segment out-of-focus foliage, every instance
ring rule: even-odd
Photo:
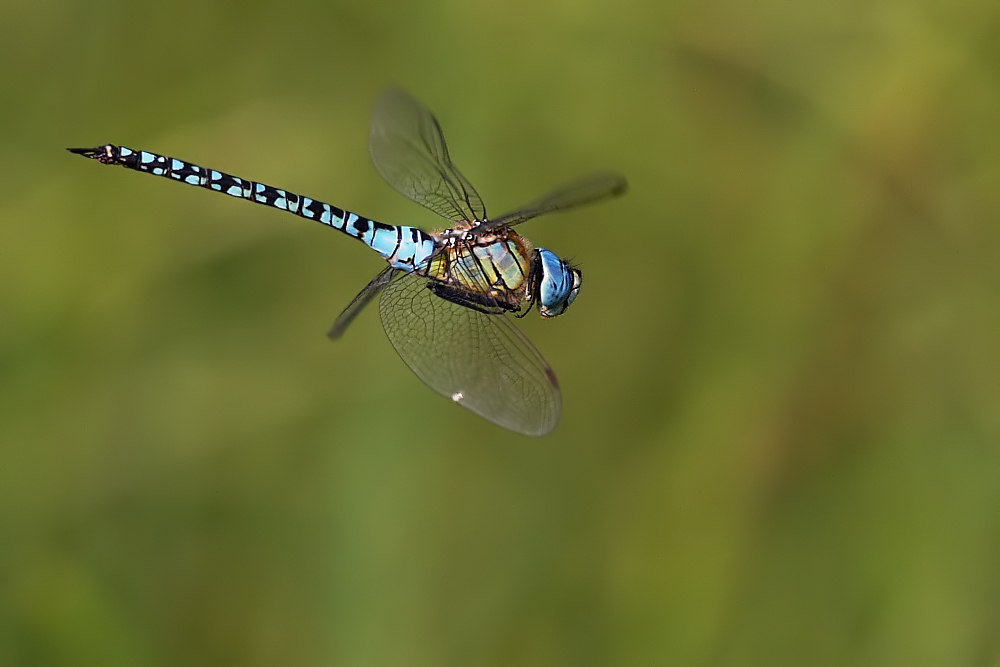
[[[994,0],[781,3],[775,0],[515,2],[161,2],[5,0],[0,11],[0,664],[13,666],[610,665],[995,665],[1000,663],[1000,8]],[[631,181],[627,198],[524,225],[527,237],[583,265],[582,295],[563,318],[520,322],[560,375],[565,405],[561,426],[542,441],[509,434],[432,394],[397,359],[370,311],[335,345],[322,335],[338,312],[381,266],[376,255],[345,237],[280,212],[74,157],[62,148],[111,142],[153,150],[294,190],[382,220],[434,226],[436,219],[380,182],[365,153],[368,115],[380,89],[401,84],[438,114],[458,163],[497,214],[587,171],[616,168]]]

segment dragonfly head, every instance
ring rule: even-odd
[[[539,313],[543,317],[554,317],[563,313],[576,297],[581,286],[582,276],[580,270],[571,266],[553,253],[543,248],[537,248],[535,252],[534,282],[535,298],[538,304]]]

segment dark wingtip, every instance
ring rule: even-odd
[[[627,192],[629,188],[628,184],[624,177],[617,175],[618,182],[612,191],[613,196],[619,196]]]

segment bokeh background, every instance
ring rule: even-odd
[[[994,0],[894,0],[793,3],[774,0],[654,0],[278,2],[2,0],[0,12],[0,666],[885,665],[1000,665],[1000,7]],[[112,142],[161,152],[319,198],[379,220],[436,227],[437,218],[393,192],[370,167],[366,145],[370,109],[380,90],[402,84],[439,115],[456,160],[496,214],[590,170],[616,169],[631,181],[627,197],[525,225],[527,237],[583,264],[585,289],[566,317],[520,323],[561,377],[565,412],[553,435],[535,440],[505,432],[430,392],[398,360],[371,310],[335,345],[323,334],[342,308],[381,266],[378,256],[339,234],[280,212],[68,155],[63,148]]]

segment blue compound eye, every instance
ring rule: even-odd
[[[552,317],[562,314],[577,296],[582,280],[582,276],[579,270],[571,267],[553,253],[543,248],[537,249],[541,274],[539,281],[538,295],[539,301],[539,311],[542,317]]]

